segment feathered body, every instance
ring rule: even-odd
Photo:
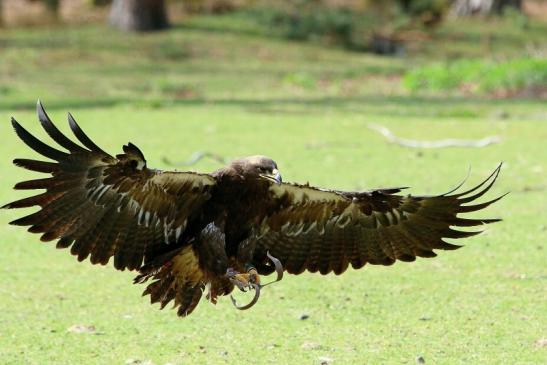
[[[56,128],[39,102],[37,107],[39,119],[46,132],[64,151],[49,146],[33,136],[13,119],[12,123],[17,134],[27,145],[51,161],[16,159],[14,163],[23,168],[47,174],[51,177],[17,183],[15,189],[45,189],[45,192],[7,204],[4,208],[20,208],[39,206],[40,210],[10,223],[29,227],[29,232],[40,233],[43,241],[57,240],[57,248],[66,248],[81,261],[87,258],[94,264],[107,264],[112,257],[115,269],[139,270],[135,282],[149,282],[144,294],[150,294],[152,302],[160,302],[162,308],[173,300],[180,316],[188,315],[197,306],[204,290],[208,299],[215,303],[218,296],[229,294],[234,288],[234,274],[253,270],[256,275],[267,275],[280,268],[268,258],[276,257],[288,273],[297,274],[305,271],[342,274],[350,265],[357,270],[367,264],[392,265],[396,260],[413,261],[417,257],[435,257],[434,249],[452,250],[459,247],[444,240],[470,236],[480,232],[459,231],[453,228],[481,225],[498,220],[462,218],[458,215],[483,209],[500,198],[478,204],[471,204],[490,189],[499,173],[501,165],[484,182],[466,192],[426,196],[399,195],[401,188],[379,189],[362,192],[348,192],[315,188],[308,185],[282,183],[276,163],[265,156],[254,156],[237,160],[211,174],[161,171],[149,168],[142,152],[131,143],[123,147],[123,153],[114,157],[105,152],[87,137],[69,113],[69,124],[80,144],[75,143]]]

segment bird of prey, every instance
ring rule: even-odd
[[[37,110],[39,120],[46,133],[60,146],[55,148],[37,139],[12,118],[13,128],[22,141],[50,161],[16,158],[15,165],[50,176],[17,183],[14,188],[19,190],[44,189],[41,193],[6,204],[4,208],[41,207],[38,211],[13,221],[12,225],[29,226],[28,231],[41,234],[41,241],[57,240],[56,247],[69,250],[80,261],[87,259],[93,264],[107,264],[112,257],[115,269],[139,271],[134,283],[148,283],[143,295],[150,295],[152,303],[159,302],[162,308],[173,301],[179,316],[186,316],[194,310],[203,295],[214,304],[219,296],[230,294],[236,287],[242,290],[253,289],[255,293],[249,304],[240,306],[231,298],[238,309],[247,309],[256,303],[262,287],[261,276],[276,273],[279,281],[285,272],[298,275],[303,271],[342,274],[350,265],[357,270],[367,264],[391,266],[396,260],[413,261],[418,257],[434,257],[436,249],[451,250],[461,247],[445,241],[476,235],[478,231],[462,231],[455,228],[482,225],[500,220],[463,218],[460,214],[481,210],[502,197],[481,203],[474,202],[490,189],[499,174],[501,165],[483,182],[467,191],[457,192],[461,185],[448,193],[431,196],[400,195],[401,188],[389,188],[355,192],[322,189],[306,185],[283,182],[276,162],[266,156],[255,156],[238,159],[211,173],[165,171],[149,168],[142,152],[132,143],[123,146],[123,153],[113,156],[99,148],[81,129],[69,113],[69,126],[80,144],[60,133],[38,101]]]

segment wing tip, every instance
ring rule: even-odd
[[[449,191],[443,194],[440,195],[442,196],[446,196],[452,193],[453,193],[463,186],[470,176],[471,172],[471,164],[470,166],[469,164],[467,173],[463,180],[459,183],[453,188]]]
[[[12,116],[10,120],[11,120],[12,127],[14,128],[17,133],[17,129],[21,127],[21,126],[17,120]]]
[[[77,126],[77,124],[72,114],[70,113],[72,112],[67,112],[67,116],[68,122],[70,127],[73,128],[73,124],[75,126]]]
[[[91,151],[105,155],[111,156],[103,150],[89,138],[78,124],[72,114],[68,111],[67,116],[69,126],[73,133],[80,142],[87,148]]]
[[[36,105],[36,110],[38,115],[40,116],[40,114],[46,114],[45,111],[45,109],[40,99],[38,99]]]
[[[441,239],[439,247],[436,247],[436,248],[449,251],[456,250],[460,248],[464,247],[464,245],[460,245],[447,242]]]
[[[487,178],[477,185],[470,189],[464,192],[452,195],[457,198],[460,204],[463,204],[471,202],[479,198],[490,190],[497,180],[499,176],[501,169],[503,163],[500,163],[497,167]],[[472,195],[468,194],[475,193]],[[484,187],[481,189],[479,188]]]
[[[481,210],[500,200],[510,193],[508,192],[505,193],[493,199],[486,202],[473,205],[460,205],[458,210],[457,213],[466,213]]]
[[[482,189],[482,194],[478,193],[477,197],[483,194],[492,186],[497,179],[498,176],[504,163],[505,162],[501,161],[494,170],[487,178],[477,185],[470,189],[466,191],[453,195],[457,197],[462,197],[465,195],[469,194],[478,189],[492,179],[491,183],[483,191]],[[447,196],[455,192],[465,184],[468,179],[470,175],[471,170],[471,166],[469,166],[467,174],[463,181],[459,183],[456,187],[445,193],[439,196]]]

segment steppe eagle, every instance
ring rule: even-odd
[[[162,308],[173,301],[179,316],[186,316],[194,310],[203,294],[214,304],[221,295],[230,294],[234,288],[255,290],[255,295],[249,304],[237,308],[246,309],[257,302],[261,287],[260,276],[277,272],[277,280],[281,279],[284,271],[297,275],[305,271],[342,274],[350,265],[357,270],[366,264],[391,265],[397,260],[414,261],[416,257],[435,257],[434,249],[451,250],[461,247],[444,240],[468,237],[481,232],[458,230],[454,228],[482,225],[500,220],[462,218],[459,214],[481,210],[502,197],[481,203],[473,203],[492,187],[500,171],[501,165],[483,182],[469,190],[457,193],[457,188],[445,194],[430,196],[398,195],[402,188],[392,188],[355,192],[323,189],[282,181],[276,162],[264,155],[238,159],[211,173],[165,171],[149,168],[142,152],[132,143],[123,146],[123,153],[113,156],[99,148],[81,129],[72,116],[68,115],[69,125],[80,145],[57,130],[39,101],[37,107],[39,121],[47,133],[63,150],[49,146],[32,135],[12,118],[13,129],[25,144],[51,161],[18,158],[13,161],[15,165],[51,176],[17,183],[15,190],[44,189],[42,193],[9,203],[3,208],[23,208],[39,206],[41,210],[10,222],[19,226],[30,226],[27,231],[41,234],[41,241],[57,240],[56,248],[67,248],[80,262],[88,258],[92,264],[107,264],[112,257],[115,269],[137,270],[136,283],[149,282],[143,294],[149,294],[152,303],[159,302]]]

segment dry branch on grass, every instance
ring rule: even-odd
[[[166,157],[163,157],[162,160],[164,163],[170,166],[191,166],[195,164],[201,160],[205,158],[209,158],[223,165],[227,163],[227,159],[217,154],[211,152],[205,151],[198,151],[193,153],[190,157],[190,159],[186,161],[182,161],[178,163],[173,162]]]
[[[501,137],[497,136],[490,136],[477,140],[447,139],[432,141],[421,141],[401,138],[396,136],[386,127],[380,125],[370,124],[368,128],[376,131],[382,135],[391,143],[410,148],[426,148],[430,149],[435,148],[458,147],[471,147],[476,148],[485,147],[492,144],[496,144],[501,142]]]

